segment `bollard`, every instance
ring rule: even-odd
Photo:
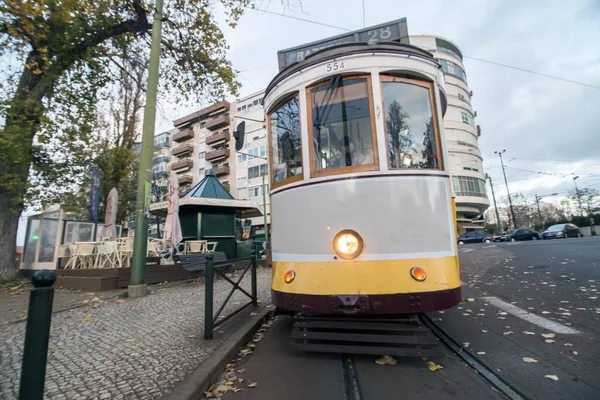
[[[205,271],[205,296],[204,337],[205,341],[213,338],[213,281],[214,276],[213,265],[213,254],[206,254]]]
[[[54,290],[52,286],[56,280],[56,276],[53,271],[41,270],[35,273],[32,278],[33,287],[30,292],[30,296],[25,337],[19,396],[19,400],[43,400],[46,369],[53,300]]]
[[[256,306],[257,304],[257,260],[256,251],[253,250],[251,253],[252,257],[251,276],[251,288],[252,300],[252,304]]]

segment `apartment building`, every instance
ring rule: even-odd
[[[429,51],[440,64],[444,73],[448,105],[444,120],[444,129],[449,158],[450,173],[452,177],[453,189],[456,196],[456,210],[459,235],[468,230],[482,229],[484,222],[484,213],[490,204],[487,194],[485,176],[482,163],[483,159],[478,146],[478,139],[481,134],[481,127],[475,123],[476,113],[473,109],[471,101],[474,93],[468,86],[465,68],[462,62],[463,56],[459,48],[447,39],[430,35],[409,36],[411,44]]]

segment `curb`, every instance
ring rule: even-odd
[[[260,310],[256,310],[257,315],[253,316],[228,338],[203,362],[186,377],[183,381],[179,383],[169,395],[164,398],[168,400],[198,400],[202,398],[205,392],[218,378],[223,371],[226,365],[250,339],[259,328],[266,317],[273,312],[272,307],[263,306]]]

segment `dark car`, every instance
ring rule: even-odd
[[[565,224],[559,224],[551,226],[545,231],[541,234],[543,239],[565,238],[572,237],[583,237],[580,228],[573,224],[567,223]]]
[[[481,231],[470,231],[458,237],[458,244],[473,243],[490,243],[492,240],[491,236],[487,232]]]
[[[537,232],[527,229],[518,229],[509,234],[504,236],[504,241],[511,241],[511,242],[531,240],[539,240],[541,235]]]

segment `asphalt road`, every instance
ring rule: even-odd
[[[564,240],[467,245],[459,247],[464,302],[454,309],[430,315],[443,330],[462,346],[462,350],[477,358],[527,399],[600,399],[600,306],[596,290],[600,288],[600,237]],[[292,350],[288,342],[292,322],[286,317],[279,317],[250,354],[228,369],[235,375],[234,387],[242,390],[226,394],[225,399],[351,399],[349,384],[341,356],[336,354],[303,353]],[[355,376],[360,399],[500,399],[504,397],[453,353],[442,346],[443,353],[430,359],[398,359],[397,365],[376,365],[374,356],[353,356],[352,372]],[[429,371],[426,361],[432,361],[444,369]],[[256,383],[256,387],[248,388],[249,383]]]

